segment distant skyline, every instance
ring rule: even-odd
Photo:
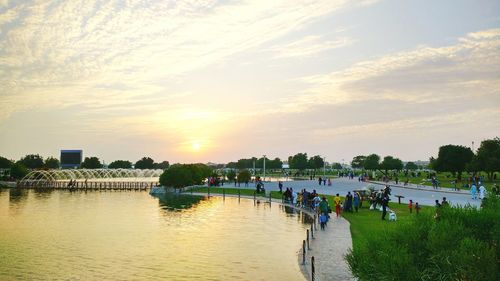
[[[350,162],[354,156],[375,153],[381,156],[392,155],[404,161],[425,160],[437,155],[439,146],[449,144],[479,147],[480,142],[500,135],[500,1],[424,1],[371,0],[359,1],[332,0],[318,1],[225,1],[203,0],[171,1],[149,0],[105,1],[26,1],[0,0],[0,156],[17,160],[27,154],[59,157],[60,149],[82,149],[85,156],[96,156],[108,163],[114,160],[136,161],[146,155],[157,161],[225,163],[252,156],[284,159],[299,152],[326,157],[328,162]]]

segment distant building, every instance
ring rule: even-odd
[[[61,154],[60,161],[62,170],[63,169],[73,169],[80,168],[80,166],[82,162],[82,154],[83,156],[82,150],[61,150]]]

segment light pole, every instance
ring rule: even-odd
[[[324,165],[324,179],[326,176],[326,157],[323,157]]]
[[[263,181],[265,181],[265,165],[266,155],[263,155]]]

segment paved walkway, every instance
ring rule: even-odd
[[[299,255],[299,261],[302,270],[307,280],[312,280],[311,275],[311,257],[314,256],[315,260],[315,280],[322,280],[343,281],[356,280],[352,275],[344,257],[352,247],[352,241],[349,222],[343,218],[337,218],[332,216],[323,232],[318,225],[318,230],[314,233],[315,239],[312,239],[310,246],[311,250],[307,251],[306,258],[306,264],[302,266],[302,249]]]
[[[444,196],[450,204],[464,205],[468,204],[480,206],[480,200],[472,200],[468,191],[462,190],[457,192],[446,188],[436,190],[431,187],[423,186],[418,186],[413,185],[408,187],[391,184],[392,190],[391,202],[399,202],[395,195],[401,195],[405,197],[400,201],[404,204],[411,199],[421,205],[434,206],[436,198],[441,201]],[[386,184],[378,182],[374,183],[366,182],[360,182],[356,179],[350,180],[347,178],[334,178],[332,182],[332,186],[318,185],[318,180],[288,181],[283,183],[283,190],[289,187],[298,192],[304,188],[310,191],[314,189],[320,194],[334,195],[338,193],[342,196],[346,195],[348,191],[351,191],[364,188],[370,185],[375,185],[377,189],[378,184]],[[278,182],[265,182],[266,191],[274,190],[278,190]],[[251,184],[246,188],[242,183],[241,188],[255,189],[255,185]],[[225,187],[234,187],[234,184],[226,184]]]

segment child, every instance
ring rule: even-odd
[[[408,205],[410,213],[412,213],[413,207],[413,203],[411,199],[409,201],[409,205]]]
[[[396,221],[397,219],[396,213],[394,211],[390,211],[389,220],[390,221]]]
[[[324,230],[325,228],[326,223],[327,219],[327,218],[326,214],[322,213],[320,216],[320,222],[321,230]]]
[[[418,203],[417,201],[415,204],[415,208],[417,215],[418,213],[419,215],[420,207]]]

